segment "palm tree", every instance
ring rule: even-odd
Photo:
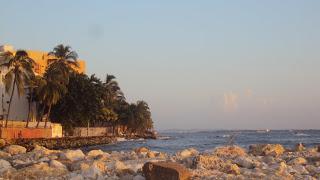
[[[48,53],[48,55],[53,57],[48,60],[48,65],[55,68],[55,69],[60,71],[64,77],[65,83],[68,84],[69,80],[69,75],[72,70],[73,70],[72,67],[79,67],[79,65],[77,61],[78,57],[77,53],[74,50],[73,52],[70,46],[65,46],[61,44],[59,45],[57,45],[52,51]]]
[[[59,101],[62,96],[66,94],[67,90],[67,89],[64,83],[61,83],[61,79],[58,77],[62,78],[63,77],[58,75],[60,74],[57,74],[57,69],[51,66],[49,66],[46,71],[44,75],[44,77],[40,82],[36,90],[36,94],[38,99],[42,104],[43,106],[41,114],[41,116],[43,116],[46,106],[48,107],[47,118],[46,116],[45,123],[45,127],[46,129],[48,118],[49,120],[50,116],[52,105],[54,105]],[[39,122],[39,121],[38,121],[37,126],[38,128]]]
[[[40,76],[34,76],[30,81],[28,88],[28,98],[27,96],[28,102],[28,115],[27,119],[26,128],[28,128],[29,122],[34,114],[34,112],[31,106],[32,102],[35,102],[36,101],[35,90],[38,86],[40,84],[41,78]]]
[[[23,50],[19,50],[14,54],[10,52],[7,52],[2,55],[5,59],[4,63],[0,65],[1,67],[5,67],[8,68],[8,72],[5,74],[4,81],[6,93],[10,94],[10,90],[12,91],[11,92],[6,120],[5,127],[7,127],[8,120],[10,112],[13,97],[15,90],[16,87],[19,99],[24,93],[24,88],[28,85],[30,80],[34,75],[33,69],[32,69],[35,62],[29,57],[27,52]]]
[[[125,99],[124,95],[119,86],[117,82],[116,80],[115,82],[115,76],[107,74],[106,76],[105,83],[104,81],[103,85],[105,88],[105,95],[104,100],[107,105],[107,106],[114,105],[116,101],[124,101]]]

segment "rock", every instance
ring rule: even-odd
[[[6,145],[6,141],[4,139],[0,139],[0,148],[2,148]]]
[[[51,160],[49,164],[51,166],[49,167],[62,169],[67,169],[67,167],[63,164],[60,162],[56,160]]]
[[[275,162],[275,158],[272,156],[263,156],[262,159],[263,162],[267,164],[274,164]]]
[[[5,159],[11,157],[11,154],[8,153],[3,151],[0,151],[0,157],[1,159]]]
[[[257,156],[266,156],[270,155],[275,157],[280,155],[284,153],[285,150],[282,145],[278,144],[258,144],[254,145],[250,145],[249,148],[249,153],[250,153]]]
[[[277,173],[279,174],[283,173],[287,170],[288,166],[283,162],[279,162],[281,163],[277,163],[269,167],[272,169]]]
[[[232,159],[238,156],[243,156],[247,155],[246,151],[242,148],[238,146],[227,146],[223,147],[219,147],[215,149],[214,148],[213,154],[219,157],[230,159]]]
[[[68,179],[71,180],[84,180],[84,177],[80,174],[72,173]]]
[[[99,168],[98,166],[94,165],[91,166],[87,168],[83,169],[81,174],[84,178],[89,179],[97,179],[102,178],[102,173],[103,173]]]
[[[235,164],[227,164],[220,170],[228,174],[230,174],[239,175],[240,173],[240,168]]]
[[[121,177],[120,176],[120,180],[133,180],[134,176],[130,174],[127,174]]]
[[[254,165],[253,160],[248,157],[238,156],[240,157],[237,157],[234,161],[234,163],[240,166],[241,167],[243,167],[249,169],[253,169],[254,167]]]
[[[148,151],[149,153],[149,149],[145,147],[138,147],[140,148],[136,148],[134,151],[138,154],[144,153],[145,155]]]
[[[100,155],[103,155],[105,153],[103,151],[99,149],[100,150],[92,150],[89,152],[88,152],[87,156],[92,157],[96,157]]]
[[[138,174],[139,175],[134,176],[133,179],[134,180],[145,180],[145,177],[142,176]]]
[[[194,168],[199,169],[207,169],[211,170],[216,169],[221,169],[224,165],[224,161],[217,156],[215,155],[197,155],[199,156],[195,157],[193,164]]]
[[[305,151],[306,149],[306,148],[302,143],[298,143],[297,145],[296,143],[294,150],[298,152]]]
[[[42,163],[34,164],[34,165],[23,168],[13,174],[12,175],[11,179],[57,179],[61,177],[66,175],[69,172],[65,169],[63,169],[53,168],[48,165],[48,163],[46,163],[40,162]],[[45,176],[46,178],[43,177]]]
[[[306,159],[301,157],[296,157],[298,158],[295,158],[291,160],[286,164],[290,165],[306,165],[307,164],[307,160]]]
[[[147,180],[165,180],[163,179],[170,180],[186,180],[191,178],[191,174],[186,168],[181,165],[177,163],[171,162],[148,162],[144,164],[143,168],[143,172]]]
[[[304,175],[308,175],[309,173],[305,167],[301,165],[295,165],[291,167],[299,174]]]
[[[11,164],[7,161],[2,159],[0,159],[0,173],[2,173],[2,172],[11,168],[12,168]]]
[[[150,151],[148,152],[147,153],[147,157],[150,158],[155,158],[156,156],[154,152]]]
[[[181,150],[183,151],[177,153],[177,156],[183,159],[186,158],[193,156],[195,156],[199,154],[199,153],[196,149],[192,148],[188,148],[190,149]]]
[[[311,175],[319,175],[320,177],[320,167],[316,167],[312,165],[306,165],[305,167]]]
[[[320,152],[320,145],[317,146],[317,151]]]
[[[65,152],[61,154],[61,158],[64,159],[66,159],[72,161],[72,162],[75,161],[81,160],[85,158],[85,156],[81,150],[79,149],[77,150],[68,150]]]
[[[114,168],[117,174],[122,175],[126,174],[130,174],[134,173],[134,171],[128,168],[124,163],[120,161],[116,161],[114,165]]]
[[[18,145],[8,145],[10,146],[6,146],[4,149],[4,151],[12,155],[16,155],[19,154],[26,153],[26,148]]]

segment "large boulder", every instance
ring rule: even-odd
[[[10,146],[6,146],[4,149],[4,151],[12,155],[15,155],[19,154],[26,153],[27,149],[25,147],[17,145],[8,145]]]
[[[282,145],[278,144],[256,144],[254,145],[250,145],[249,148],[249,153],[250,153],[257,156],[268,156],[268,155],[276,157],[284,153],[285,151],[284,147]]]
[[[256,166],[254,166],[254,161],[248,157],[238,156],[240,157],[237,157],[234,161],[234,163],[241,167],[243,167],[248,169],[252,169]]]
[[[42,163],[44,162],[36,164],[20,169],[20,170],[13,173],[11,178],[9,179],[58,179],[67,174],[69,172],[65,169],[49,167],[48,163]],[[45,176],[46,178],[43,177]]]
[[[147,154],[150,150],[146,147],[140,147],[133,150],[138,154]]]
[[[295,145],[294,151],[300,152],[306,150],[306,147],[303,145],[305,144],[299,143]]]
[[[103,162],[97,161],[95,162],[90,166],[82,166],[81,168],[81,172],[82,176],[86,178],[87,179],[101,179],[103,174],[105,170],[105,167]]]
[[[13,167],[11,165],[8,161],[1,159],[0,160],[0,173],[4,172],[4,171],[9,169]]]
[[[202,169],[215,170],[220,169],[224,166],[225,162],[222,159],[215,155],[199,155],[195,157],[193,164],[193,168],[198,169]]]
[[[51,166],[49,167],[62,169],[67,169],[67,167],[63,164],[60,162],[56,160],[51,160],[49,164]]]
[[[0,157],[1,159],[5,159],[11,157],[11,154],[8,153],[3,151],[0,151]]]
[[[4,139],[0,139],[0,148],[4,147],[6,145],[6,141]]]
[[[301,157],[296,157],[298,158],[294,158],[287,162],[289,163],[286,164],[291,165],[306,165],[307,164],[307,160],[306,159]]]
[[[191,173],[183,166],[177,163],[171,162],[147,162],[143,167],[143,172],[147,180],[185,180],[190,179],[191,175]]]
[[[96,157],[100,155],[103,155],[105,153],[103,151],[99,149],[100,150],[92,150],[87,153],[87,156],[92,157]]]
[[[232,159],[239,156],[243,156],[247,155],[246,151],[242,148],[238,146],[225,146],[223,147],[219,147],[214,149],[213,154],[219,157],[228,159]]]
[[[235,164],[229,164],[229,163],[225,165],[221,170],[221,171],[226,173],[229,174],[239,175],[240,173],[240,168]]]
[[[85,157],[84,153],[79,149],[77,150],[68,150],[60,155],[60,158],[63,159],[69,160],[73,162],[74,161],[76,161],[84,159]]]
[[[178,157],[182,159],[187,158],[189,157],[198,155],[199,153],[196,149],[192,148],[187,148],[189,149],[185,149],[177,153],[177,157]]]

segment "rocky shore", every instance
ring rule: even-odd
[[[152,179],[150,180],[166,179],[258,179],[320,179],[320,147],[305,148],[301,143],[291,149],[285,149],[282,145],[276,144],[261,144],[257,145],[251,145],[247,150],[237,146],[226,146],[220,147],[204,152],[199,152],[193,148],[182,150],[173,155],[169,155],[162,152],[157,152],[144,147],[125,152],[120,151],[104,152],[98,149],[83,153],[81,150],[51,150],[35,144],[33,150],[27,152],[27,148],[17,145],[9,145],[3,148],[0,152],[0,179],[64,179],[81,180],[85,179],[134,180]]]

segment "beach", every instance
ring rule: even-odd
[[[278,179],[320,179],[320,146],[306,147],[302,144],[298,144],[290,148],[286,148],[279,144],[258,144],[254,145],[250,145],[249,148],[243,148],[235,145],[221,146],[208,150],[199,152],[196,148],[183,149],[174,153],[170,154],[163,152],[155,151],[146,147],[141,147],[126,151],[103,151],[100,149],[95,149],[88,151],[83,151],[80,149],[51,150],[41,146],[35,145],[33,150],[27,152],[26,148],[16,145],[10,145],[3,148],[0,152],[0,177],[4,179],[70,179],[75,180],[88,179],[133,180],[154,179],[171,176],[175,179]],[[154,171],[148,167],[156,168],[160,166],[160,169]],[[148,162],[155,163],[150,165]]]

